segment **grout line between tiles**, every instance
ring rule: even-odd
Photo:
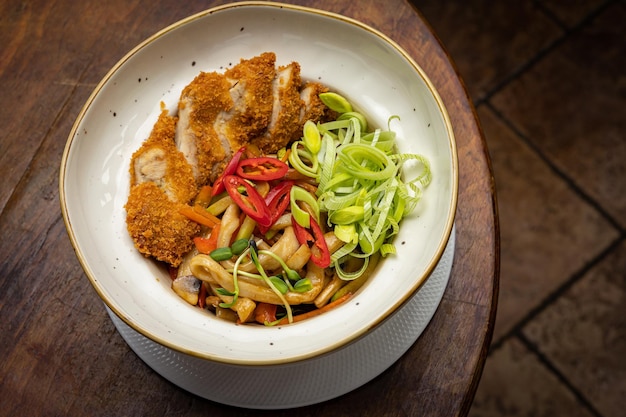
[[[564,375],[561,372],[553,363],[550,359],[543,354],[537,345],[528,339],[526,337],[521,331],[516,336],[526,348],[536,356],[539,362],[553,374],[559,381],[562,384],[572,393],[580,404],[595,417],[603,417],[602,413],[597,410],[589,399]]]
[[[599,202],[592,197],[575,182],[574,179],[556,165],[549,156],[546,155],[537,145],[518,129],[515,125],[493,106],[491,102],[487,102],[483,104],[488,108],[519,138],[546,164],[549,169],[568,185],[568,186],[576,195],[593,208],[614,228],[618,231],[620,235],[624,235],[626,231],[622,225],[609,213],[605,209]]]
[[[559,287],[552,292],[535,307],[532,309],[509,331],[492,343],[491,350],[498,350],[506,341],[513,337],[521,335],[524,327],[533,320],[548,307],[563,295],[588,272],[602,261],[621,244],[626,240],[626,237],[623,233],[612,242],[601,252],[587,263]]]
[[[620,0],[606,0],[601,4],[586,14],[584,18],[570,28],[568,26],[566,22],[561,19],[546,5],[544,1],[538,0],[533,0],[532,3],[538,9],[548,18],[561,28],[565,32],[565,36],[568,36],[572,32],[577,30],[581,27],[585,26],[589,21],[593,19],[611,5]]]
[[[507,341],[516,338],[530,351],[536,356],[541,364],[559,380],[594,417],[604,417],[590,402],[579,389],[574,386],[557,368],[540,350],[539,347],[529,340],[523,333],[523,328],[562,296],[578,281],[603,260],[621,244],[626,240],[626,236],[622,234],[611,243],[604,250],[572,276],[562,285],[550,294],[537,306],[530,311],[508,332],[492,343],[489,349],[488,358],[496,351],[500,349]]]
[[[540,61],[554,50],[560,45],[565,42],[569,35],[569,32],[564,32],[564,34],[556,39],[519,67],[513,72],[501,80],[489,91],[482,97],[474,102],[476,108],[479,105],[488,103],[490,99],[504,89],[513,82],[531,69],[536,63]]]
[[[523,329],[540,314],[561,297],[577,282],[602,261],[621,244],[626,240],[626,228],[610,215],[601,204],[590,196],[576,184],[574,180],[557,166],[553,161],[536,146],[499,112],[495,110],[491,102],[493,97],[528,72],[538,63],[568,40],[573,34],[584,29],[589,23],[613,4],[617,4],[619,0],[607,0],[591,11],[576,24],[569,28],[565,22],[560,19],[539,0],[532,0],[536,7],[562,31],[561,35],[507,77],[502,80],[482,97],[474,101],[475,109],[484,104],[502,121],[547,164],[548,168],[564,181],[572,190],[601,214],[619,233],[618,237],[603,250],[581,268],[570,276],[568,280],[546,297],[541,303],[526,314],[511,330],[492,342],[489,350],[488,357],[501,348],[504,343],[514,338],[520,341],[530,352],[536,356],[541,365],[549,372],[553,374],[565,389],[569,391],[584,408],[594,417],[603,417],[585,395],[584,391],[574,386],[566,376],[562,374],[549,358],[544,355],[537,346],[524,335]]]
[[[564,32],[567,32],[567,24],[562,20],[551,10],[541,1],[537,0],[533,0],[532,2],[534,6],[542,12],[547,17],[553,22],[559,26]]]
[[[554,17],[552,13],[547,11],[544,6],[539,7],[544,15],[562,30],[562,35],[553,41],[514,71],[498,83],[482,97],[478,99],[474,102],[475,107],[489,101],[495,95],[508,86],[508,85],[528,71],[537,63],[563,43],[569,38],[571,34],[581,30],[592,20],[618,0],[608,0],[589,13],[579,22],[570,28],[568,28],[559,20]]]
[[[509,332],[492,342],[491,350],[497,350],[507,340],[520,333],[522,328],[548,306],[558,298],[589,270],[606,256],[626,238],[626,229],[606,211],[603,206],[591,197],[576,184],[574,180],[563,171],[506,117],[493,106],[488,99],[517,78],[525,71],[563,42],[573,32],[578,30],[612,4],[616,0],[609,0],[592,12],[577,25],[566,32],[550,46],[540,52],[523,67],[501,83],[495,88],[483,99],[475,102],[475,108],[482,104],[489,109],[510,129],[560,178],[582,199],[601,214],[618,232],[619,236],[598,255],[584,266],[560,287],[547,296],[545,300],[532,310],[515,325]]]

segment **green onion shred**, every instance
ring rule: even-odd
[[[343,280],[355,280],[366,270],[368,257],[378,253],[383,257],[397,253],[391,238],[398,233],[400,221],[414,210],[422,195],[423,190],[431,181],[430,163],[423,155],[408,153],[398,153],[395,144],[396,135],[390,128],[391,122],[399,117],[393,116],[388,119],[388,131],[377,129],[369,132],[366,118],[360,113],[355,111],[347,99],[336,93],[322,93],[319,97],[327,106],[339,114],[337,120],[325,123],[307,122],[304,127],[302,140],[294,142],[289,160],[292,166],[302,174],[315,179],[318,184],[316,212],[325,213],[328,225],[345,244],[340,250],[333,254],[331,259],[338,274]],[[348,273],[343,270],[342,265],[350,257],[364,258],[365,262],[359,270]],[[401,173],[404,164],[414,164],[418,172],[415,178],[405,179]],[[308,224],[308,216],[296,208],[297,220],[300,224]],[[292,195],[292,210],[294,200]]]

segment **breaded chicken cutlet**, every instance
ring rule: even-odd
[[[215,72],[201,72],[181,92],[177,115],[161,114],[149,137],[132,157],[130,170],[131,180],[130,194],[126,206],[128,231],[140,253],[178,267],[184,255],[193,247],[193,238],[201,231],[199,226],[179,213],[181,205],[190,204],[200,187],[217,179],[234,152],[241,147],[252,143],[265,153],[274,153],[302,135],[302,128],[306,120],[323,121],[331,118],[330,111],[319,99],[319,94],[328,90],[320,83],[302,83],[299,64],[295,62],[276,68],[276,54],[267,52],[253,58],[242,60],[223,74]]]
[[[130,194],[125,206],[127,214],[127,229],[137,249],[143,254],[174,265],[180,264],[183,255],[193,247],[191,237],[200,232],[200,226],[179,213],[181,207],[191,200],[198,193],[191,167],[186,161],[183,155],[176,147],[174,140],[177,118],[169,115],[163,110],[149,137],[133,155],[130,168],[131,182]]]

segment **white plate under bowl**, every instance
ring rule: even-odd
[[[426,281],[436,267],[449,239],[456,209],[458,180],[456,149],[449,119],[439,96],[422,70],[399,46],[379,32],[351,19],[317,10],[275,3],[251,2],[226,5],[187,18],[157,33],[131,51],[113,67],[96,88],[79,115],[66,145],[60,172],[60,192],[61,206],[70,239],[89,280],[109,309],[127,325],[150,340],[180,353],[217,363],[245,366],[263,366],[258,372],[317,357],[345,347],[365,336],[405,303]],[[236,326],[190,306],[173,292],[166,271],[137,252],[126,230],[124,205],[129,192],[129,164],[133,153],[147,137],[159,114],[161,101],[170,110],[175,110],[181,90],[201,71],[223,71],[243,58],[250,58],[266,51],[275,51],[279,65],[295,61],[301,64],[303,78],[318,80],[343,94],[368,116],[371,124],[385,128],[392,115],[400,116],[390,123],[397,136],[397,146],[401,152],[422,154],[430,161],[434,180],[425,191],[417,212],[404,220],[395,239],[397,252],[380,263],[375,274],[361,290],[345,304],[323,315],[295,324],[270,328],[262,326]]]
[[[234,406],[258,409],[280,409],[293,408],[323,402],[350,392],[375,378],[396,362],[416,341],[432,318],[441,300],[448,281],[453,263],[455,240],[454,228],[449,242],[437,266],[425,284],[399,309],[385,321],[362,338],[330,353],[299,362],[267,367],[239,366],[204,360],[172,350],[149,339],[134,330],[117,317],[111,310],[107,310],[119,333],[135,353],[154,370],[169,381],[186,390],[206,399]]]

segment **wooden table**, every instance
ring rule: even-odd
[[[202,415],[225,416],[249,415],[257,412],[212,403],[181,390],[152,371],[128,347],[117,332],[76,259],[62,221],[58,198],[58,173],[63,148],[72,125],[81,108],[98,81],[131,48],[160,29],[184,17],[223,3],[219,1],[137,0],[112,1],[74,0],[16,2],[4,0],[0,1],[0,179],[0,274],[0,415],[110,416],[115,415],[183,416]],[[492,333],[496,307],[499,266],[499,236],[494,184],[483,137],[472,104],[444,49],[418,12],[407,1],[345,1],[322,0],[292,2],[336,12],[358,19],[390,36],[411,54],[431,78],[447,106],[458,143],[460,174],[455,258],[451,277],[441,305],[423,335],[397,363],[365,386],[336,399],[306,408],[259,414],[313,416],[327,415],[390,416],[400,415],[441,416],[465,415],[469,410],[480,377]]]

